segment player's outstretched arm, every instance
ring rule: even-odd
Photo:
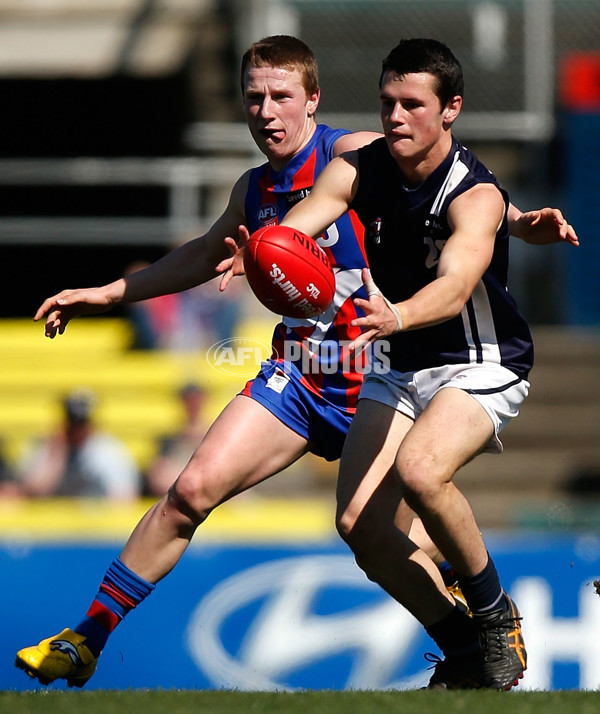
[[[52,338],[59,334],[63,334],[69,321],[77,316],[102,313],[121,303],[132,303],[167,294],[179,292],[192,288],[216,277],[216,266],[226,258],[227,248],[223,239],[236,231],[239,224],[245,219],[241,197],[245,194],[247,178],[244,174],[235,185],[227,208],[206,234],[183,244],[146,268],[101,287],[66,290],[46,299],[38,309],[34,317],[34,322],[46,317],[45,335]]]
[[[57,294],[46,299],[38,309],[33,319],[37,321],[46,316],[45,333],[47,337],[53,338],[58,334],[63,334],[69,321],[77,316],[101,313],[110,310],[113,305],[119,302],[125,289],[125,282],[123,278],[106,286],[98,288],[90,288],[69,290],[64,290]]]
[[[200,284],[216,276],[215,266],[224,256],[225,247],[222,240],[227,233],[213,227],[206,235],[183,244],[156,262],[145,268],[101,287],[66,290],[46,299],[39,308],[34,317],[35,322],[46,316],[45,336],[52,338],[59,334],[63,334],[69,321],[78,316],[101,313],[109,310],[117,304],[136,302],[159,296],[183,291]]]
[[[336,220],[347,211],[353,199],[358,173],[356,152],[348,152],[339,157],[335,158],[323,169],[309,195],[293,206],[281,222],[281,225],[289,226],[313,237],[317,237]]]
[[[522,212],[511,204],[508,214],[509,228],[512,235],[519,238],[532,245],[545,245],[557,242],[566,242],[575,246],[579,246],[579,239],[572,225],[568,223],[559,209],[547,207],[532,211]]]

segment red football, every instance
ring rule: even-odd
[[[311,318],[321,313],[328,308],[333,299],[335,291],[335,277],[327,256],[313,238],[292,228],[276,225],[261,228],[251,235],[244,251],[244,266],[247,279],[253,291],[261,303],[276,314],[296,318]]]

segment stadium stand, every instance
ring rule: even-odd
[[[65,335],[52,341],[43,338],[43,327],[22,319],[2,320],[0,334],[0,434],[4,438],[8,457],[14,460],[29,437],[47,432],[60,418],[60,398],[73,388],[86,387],[93,389],[99,398],[97,422],[129,445],[142,471],[155,453],[157,436],[176,428],[184,418],[176,391],[185,383],[193,379],[207,390],[207,417],[211,422],[225,404],[244,384],[249,375],[248,367],[228,366],[227,372],[214,369],[209,363],[204,352],[138,351],[130,349],[131,331],[126,320],[119,318],[88,318],[72,323]],[[268,344],[272,323],[250,320],[240,327],[240,334],[250,335]]]
[[[573,491],[570,483],[582,473],[594,473],[600,477],[600,346],[596,334],[574,328],[537,326],[533,331],[536,352],[535,365],[531,374],[531,391],[517,419],[508,426],[502,437],[505,448],[503,455],[482,455],[462,469],[458,477],[475,510],[482,525],[489,527],[512,525],[555,528],[583,527],[597,525],[600,514],[599,501],[588,500],[586,505]]]
[[[126,0],[3,0],[0,9],[0,77],[5,91],[4,150],[0,173],[5,208],[0,211],[0,238],[7,263],[44,297],[69,284],[59,272],[80,264],[81,246],[97,252],[85,270],[100,269],[98,255],[117,266],[148,246],[161,249],[211,223],[233,181],[257,155],[240,116],[237,55],[256,26],[262,35],[271,33],[274,3],[224,2],[217,0]],[[509,51],[499,65],[483,71],[474,31],[480,4],[457,0],[440,4],[409,0],[402,3],[368,3],[373,13],[365,24],[357,3],[296,3],[298,30],[320,57],[323,94],[320,118],[350,128],[379,128],[372,95],[355,87],[371,86],[382,48],[396,41],[399,25],[415,36],[443,31],[454,36],[469,76],[469,113],[463,113],[461,132],[496,163],[503,159],[502,181],[545,186],[531,159],[544,168],[548,162],[526,144],[527,140],[544,141],[554,124],[551,88],[555,62],[566,52],[597,49],[597,11],[588,3],[503,3]],[[202,354],[133,351],[128,322],[114,317],[76,321],[64,336],[52,341],[42,338],[43,328],[22,317],[35,309],[5,292],[0,333],[0,435],[13,459],[29,436],[48,431],[59,417],[59,396],[77,386],[91,386],[99,396],[98,420],[130,446],[142,470],[154,454],[155,438],[182,418],[176,392],[184,381],[198,380],[208,392],[207,416],[210,421],[249,377],[215,371]],[[556,326],[535,328],[536,356],[531,395],[503,437],[506,449],[503,456],[481,456],[458,474],[483,527],[513,525],[568,526],[590,511],[578,508],[587,498],[572,485],[600,479],[600,350],[596,327],[586,333]],[[272,322],[249,321],[238,332],[269,341]],[[554,283],[554,272],[534,282],[535,296],[552,313],[552,301],[542,288]],[[336,466],[325,469],[321,484],[331,494]],[[509,91],[522,83],[528,67],[526,92]],[[564,274],[563,258],[549,269]],[[331,41],[333,31],[344,37],[344,45]],[[30,96],[45,112],[30,111]],[[92,285],[97,278],[86,273],[81,279]],[[497,95],[503,98],[500,112],[494,110]],[[526,192],[524,205],[538,205]],[[273,479],[273,488],[290,488]]]
[[[163,0],[159,3],[148,3],[141,0],[106,0],[100,4],[73,0],[3,0],[0,10],[3,22],[0,26],[0,74],[9,73],[13,76],[105,76],[116,71],[142,75],[168,73],[182,63],[196,39],[196,30],[214,13],[215,3],[211,0]]]
[[[99,398],[98,423],[128,444],[143,471],[155,453],[157,436],[178,426],[183,417],[176,389],[192,378],[207,390],[207,419],[211,422],[249,377],[247,364],[237,376],[234,368],[219,372],[210,365],[205,352],[132,351],[130,327],[124,318],[83,318],[69,326],[67,334],[52,341],[42,338],[42,327],[21,319],[3,319],[0,332],[0,433],[5,441],[8,456],[15,459],[27,438],[47,431],[60,418],[59,397],[71,389],[84,385],[95,390]],[[569,486],[581,473],[600,473],[600,346],[592,334],[567,328],[539,327],[534,330],[536,356],[531,393],[516,421],[503,433],[504,455],[482,455],[457,475],[484,527],[519,525],[554,527],[569,526],[582,515],[582,496]],[[268,343],[273,323],[266,318],[246,320],[238,332]],[[313,488],[331,490],[336,469],[330,470],[327,484],[312,482]],[[588,518],[590,502],[583,497]],[[303,479],[302,487],[305,491],[309,484]]]

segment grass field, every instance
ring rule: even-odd
[[[0,712],[8,714],[69,714],[73,713],[98,714],[187,714],[194,711],[209,714],[349,714],[357,713],[374,714],[393,712],[400,714],[426,714],[433,712],[444,714],[539,714],[597,714],[600,707],[600,692],[487,692],[447,692],[411,691],[397,692],[337,692],[327,691],[295,693],[255,693],[220,691],[154,691],[37,692],[0,692]]]

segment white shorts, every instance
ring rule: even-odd
[[[368,399],[387,405],[414,420],[422,413],[433,397],[441,389],[451,387],[460,389],[468,393],[480,403],[492,421],[495,434],[483,451],[495,453],[502,453],[503,447],[498,435],[512,418],[518,415],[520,406],[528,394],[530,384],[503,366],[491,363],[449,365],[410,372],[399,372],[393,369],[384,374],[366,374],[358,399]]]

